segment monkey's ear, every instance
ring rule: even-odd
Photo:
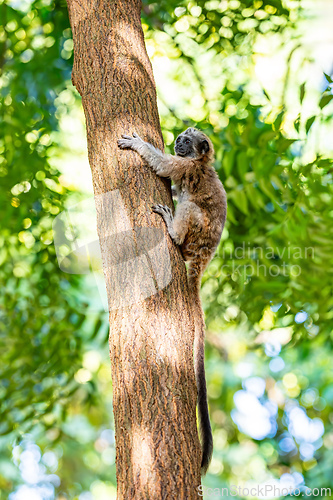
[[[209,149],[209,144],[207,140],[205,139],[199,143],[199,148],[200,154],[204,154],[208,152],[210,148]]]

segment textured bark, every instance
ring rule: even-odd
[[[132,151],[122,151],[117,148],[117,139],[124,133],[136,132],[162,150],[163,145],[157,108],[155,86],[151,65],[146,52],[140,18],[141,3],[136,0],[99,1],[95,2],[68,0],[69,11],[74,41],[74,63],[72,79],[81,96],[86,119],[89,157],[93,180],[98,220],[98,227],[110,312],[110,352],[113,386],[118,494],[119,499],[143,498],[148,499],[190,499],[198,497],[197,488],[200,483],[200,466],[201,456],[196,423],[196,390],[193,363],[193,323],[190,312],[185,266],[178,248],[171,242],[161,218],[150,210],[155,202],[172,205],[169,182],[158,178]]]

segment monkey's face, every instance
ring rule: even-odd
[[[179,135],[176,140],[174,149],[177,156],[195,158],[199,157],[208,152],[210,148],[208,141],[205,135],[200,131],[194,128],[189,128]]]
[[[183,157],[194,157],[195,153],[193,145],[193,133],[192,135],[187,132],[191,129],[187,129],[187,130],[178,136],[175,142],[175,146],[174,148],[176,155]]]

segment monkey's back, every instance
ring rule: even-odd
[[[209,166],[203,166],[199,164],[197,167],[201,175],[197,175],[198,181],[194,187],[188,184],[189,194],[189,200],[194,203],[199,207],[202,214],[202,223],[198,224],[197,220],[191,220],[188,232],[182,245],[182,251],[185,261],[193,260],[198,257],[208,262],[210,261],[219,243],[225,222],[227,209],[227,200],[224,188],[215,170]]]

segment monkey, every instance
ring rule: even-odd
[[[158,176],[169,178],[173,183],[173,191],[177,196],[177,204],[174,216],[170,207],[159,204],[153,206],[152,210],[163,218],[170,236],[174,243],[180,247],[184,259],[188,264],[187,278],[195,329],[194,342],[194,366],[197,388],[197,400],[202,451],[201,470],[202,476],[206,473],[212,457],[213,447],[212,433],[209,416],[204,361],[205,323],[200,297],[201,278],[203,273],[213,256],[220,241],[226,218],[227,206],[226,192],[215,170],[212,165],[214,160],[214,149],[211,141],[203,132],[191,126],[176,138],[174,149],[175,155],[165,154],[149,143],[140,138],[135,132],[133,136],[123,135],[118,141],[118,146],[123,149],[130,149],[138,153],[148,165]]]

